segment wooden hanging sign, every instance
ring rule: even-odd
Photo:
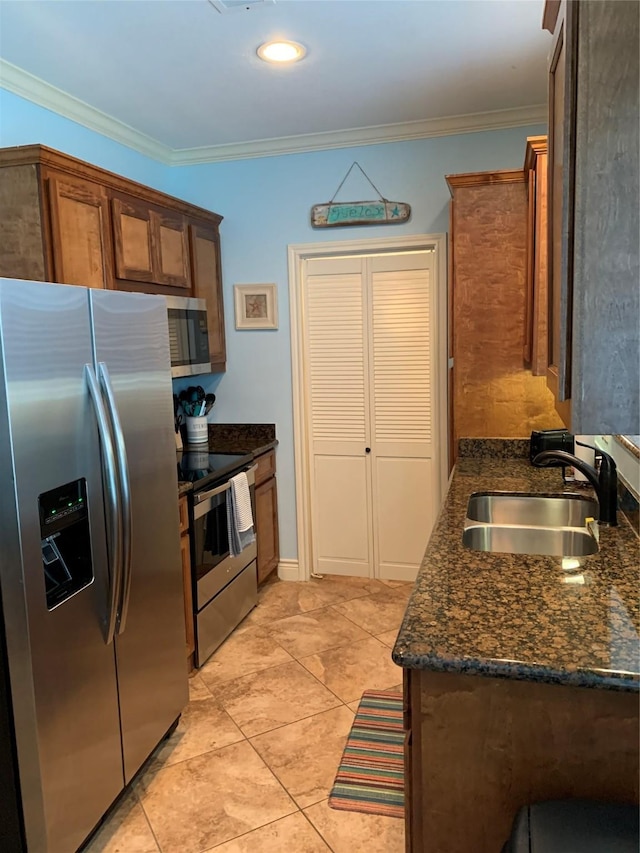
[[[411,206],[407,203],[396,202],[383,199],[373,201],[361,201],[340,203],[330,202],[314,205],[311,210],[311,225],[315,228],[375,224],[391,224],[407,222],[411,213]]]

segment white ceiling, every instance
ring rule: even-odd
[[[487,120],[487,126],[525,124],[543,113],[525,109],[546,102],[546,58],[551,36],[541,29],[543,0],[281,0],[221,14],[205,0],[0,0],[0,83],[13,90],[42,103],[47,92],[54,94],[65,113],[64,98],[49,86],[62,91],[118,123],[168,150],[218,147],[225,153],[248,141],[254,153],[270,149],[263,141],[289,137],[287,150],[331,147],[331,135],[341,131],[395,125],[398,139],[412,137],[405,124],[496,111],[510,111]],[[309,49],[305,60],[288,68],[266,65],[254,53],[260,43],[278,37],[299,41]],[[67,107],[81,118],[84,105],[67,100]],[[44,88],[21,71],[50,84]],[[394,129],[386,128],[382,138],[394,138]]]

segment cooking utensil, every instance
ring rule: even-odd
[[[205,401],[207,396],[202,386],[189,386],[188,388],[181,391],[179,397],[179,401],[186,416],[193,417],[204,415],[206,411]]]

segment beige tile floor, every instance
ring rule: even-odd
[[[86,853],[278,853],[402,853],[405,847],[402,820],[329,809],[328,796],[361,693],[367,689],[400,689],[401,671],[389,658],[411,588],[410,584],[328,576],[305,583],[271,582],[261,589],[258,606],[190,681],[190,701],[173,736],[155,751],[136,783],[86,849]]]

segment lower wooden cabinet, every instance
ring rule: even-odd
[[[638,802],[638,701],[635,693],[457,673],[404,669],[405,780],[405,836],[407,853],[496,853],[507,840],[516,811],[525,803],[569,797],[626,802]]]
[[[275,474],[275,451],[271,450],[257,458],[255,498],[256,514],[257,558],[257,571],[258,583],[262,583],[277,567],[279,562],[279,544],[277,494],[277,486]]]
[[[185,624],[186,628],[186,656],[189,663],[189,669],[193,668],[195,645],[193,602],[189,528],[188,523],[187,497],[182,497],[179,501],[180,533],[180,544],[183,580]]]

